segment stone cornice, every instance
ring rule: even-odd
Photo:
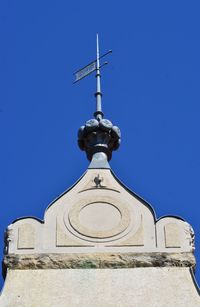
[[[5,276],[7,269],[16,269],[20,270],[35,269],[87,269],[126,268],[149,267],[189,267],[193,269],[195,268],[195,258],[193,253],[158,253],[154,252],[154,253],[92,253],[89,254],[87,253],[55,254],[18,254],[13,254],[5,255],[3,262],[4,274]]]

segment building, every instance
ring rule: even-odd
[[[112,157],[112,152],[119,147],[121,137],[119,128],[113,125],[111,121],[104,119],[101,107],[101,98],[99,52],[97,52],[97,61],[85,67],[76,74],[77,81],[95,69],[97,78],[97,108],[93,118],[79,129],[78,140],[79,147],[85,151],[90,162],[88,169],[85,173],[69,190],[65,192],[48,207],[44,216],[44,221],[29,217],[16,220],[7,228],[5,239],[5,253],[3,263],[3,271],[6,278],[4,287],[0,299],[0,307],[60,307],[71,306],[112,307],[138,306],[142,307],[181,306],[187,307],[200,306],[199,290],[194,279],[195,258],[193,253],[194,249],[194,233],[191,226],[183,220],[177,217],[167,216],[157,221],[152,207],[136,194],[128,189],[114,174],[109,165],[109,161]]]

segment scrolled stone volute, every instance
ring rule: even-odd
[[[87,158],[91,161],[94,154],[98,152],[103,152],[107,155],[108,161],[111,159],[113,150],[117,150],[119,148],[121,139],[121,133],[118,127],[113,125],[111,121],[107,119],[100,119],[98,120],[94,118],[87,121],[85,125],[80,127],[78,133],[78,144],[80,149],[86,152]]]

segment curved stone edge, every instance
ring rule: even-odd
[[[115,269],[116,268],[126,268],[149,267],[190,267],[194,271],[196,262],[193,253],[121,253],[105,253],[83,254],[75,253],[73,254],[10,254],[5,256],[3,262],[3,275],[5,278],[7,269],[19,269],[23,270],[32,269],[87,269],[96,268],[100,269],[109,268]]]

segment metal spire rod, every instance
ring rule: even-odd
[[[99,39],[97,33],[96,38],[96,59],[90,63],[74,73],[75,77],[75,82],[81,80],[90,74],[94,72],[96,73],[96,91],[95,95],[96,99],[96,110],[94,113],[94,118],[86,121],[85,125],[80,127],[78,133],[78,144],[80,149],[85,151],[89,160],[92,161],[89,168],[93,169],[98,168],[109,168],[108,161],[111,159],[113,150],[117,150],[120,145],[120,140],[121,136],[120,131],[118,127],[113,125],[111,121],[103,118],[102,106],[101,77],[100,69],[108,62],[100,63],[100,59],[112,52],[111,49],[100,57],[99,48]]]
[[[74,73],[75,79],[74,83],[75,83],[81,80],[90,74],[95,71],[96,73],[96,91],[95,95],[96,99],[96,110],[94,113],[94,117],[98,120],[100,121],[103,117],[102,106],[102,102],[101,81],[101,77],[100,68],[107,64],[108,64],[108,62],[104,62],[104,63],[100,65],[100,59],[113,52],[110,50],[101,56],[100,57],[99,48],[99,42],[98,33],[96,36],[96,59]]]
[[[102,97],[101,86],[101,75],[100,71],[99,50],[99,42],[98,33],[96,36],[96,91],[95,95],[96,99],[96,112],[94,114],[95,117],[100,120],[101,119],[103,118],[102,105],[102,100],[101,102]]]

